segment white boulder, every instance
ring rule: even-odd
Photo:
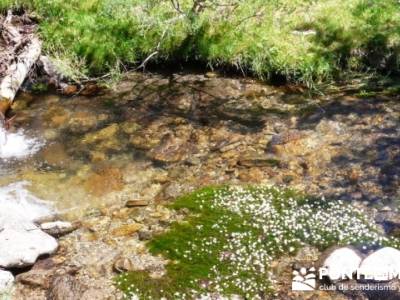
[[[334,250],[329,254],[323,263],[322,268],[327,272],[323,275],[327,275],[331,280],[351,279],[351,274],[355,273],[360,265],[363,258],[361,254],[357,250],[350,247],[343,247]]]
[[[58,246],[58,244],[56,240],[36,227],[32,229],[20,229],[22,228],[12,229],[8,228],[0,232],[0,266],[4,268],[21,267],[29,266],[34,264],[39,256],[46,254],[50,254],[54,253]]]
[[[384,247],[374,252],[366,257],[361,263],[359,272],[363,276],[365,280],[384,281],[388,281],[399,277],[397,277],[400,273],[400,251],[394,248],[390,247]]]
[[[54,238],[41,230],[41,229],[33,223],[38,219],[49,216],[54,213],[49,205],[32,195],[24,186],[27,183],[21,182],[0,188],[0,267],[6,268],[15,267],[24,267],[34,264],[37,258],[41,255],[53,253],[57,249],[58,243]]]
[[[3,293],[8,291],[11,287],[14,281],[14,278],[11,272],[0,270],[0,295]]]

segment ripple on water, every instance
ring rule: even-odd
[[[45,143],[39,140],[39,139],[27,137],[22,129],[15,132],[6,132],[4,128],[0,127],[0,160],[20,159],[28,157],[36,153]]]
[[[46,202],[36,197],[27,190],[26,187],[29,183],[22,181],[0,187],[0,219],[13,220],[35,221],[36,220],[53,214],[54,212],[52,207]]]

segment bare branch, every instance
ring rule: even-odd
[[[236,26],[239,26],[244,22],[250,19],[255,18],[259,18],[264,16],[264,9],[262,9],[262,10],[252,15],[246,17],[242,19],[237,22]]]
[[[180,14],[184,14],[185,13],[181,10],[179,0],[170,0],[171,3],[175,10],[179,12]]]
[[[136,70],[141,69],[145,70],[146,65],[149,60],[153,57],[159,53],[159,51],[155,51],[149,55],[136,69]]]
[[[141,69],[145,70],[146,65],[155,55],[159,54],[159,51],[161,47],[161,44],[165,36],[168,29],[168,27],[166,27],[163,32],[159,41],[156,47],[156,50],[149,55],[135,70]]]

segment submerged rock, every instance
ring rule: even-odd
[[[53,274],[51,272],[55,270],[38,270],[34,269],[27,272],[17,275],[16,280],[17,282],[33,287],[38,287],[46,289],[48,289],[50,285],[50,279]]]
[[[96,127],[98,121],[95,114],[85,111],[79,111],[75,113],[74,113],[68,121],[68,128],[71,132],[76,133],[83,133]]]
[[[255,154],[248,154],[239,158],[238,164],[241,166],[250,167],[254,167],[254,166],[258,167],[269,166],[279,166],[282,164],[280,160],[276,157],[274,155],[264,154],[259,154],[253,153]]]
[[[177,162],[183,159],[186,153],[187,147],[186,140],[185,138],[177,137],[171,134],[166,134],[161,140],[160,144],[149,152],[149,157],[154,160],[164,163],[170,163]]]
[[[96,196],[100,196],[104,195],[113,191],[118,191],[122,190],[124,185],[123,181],[123,177],[122,173],[120,169],[113,167],[105,166],[97,170],[89,176],[84,184],[85,189],[90,193]]]
[[[112,139],[117,133],[119,129],[118,124],[114,123],[94,133],[90,133],[85,136],[83,140],[84,143],[91,144],[101,141]]]

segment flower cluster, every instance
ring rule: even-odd
[[[294,254],[298,248],[309,244],[323,249],[334,244],[346,245],[351,244],[389,244],[395,241],[383,236],[371,220],[358,209],[347,203],[340,201],[328,201],[324,199],[310,199],[297,195],[293,192],[270,187],[249,188],[237,186],[214,190],[210,198],[209,192],[198,192],[194,198],[199,213],[193,230],[197,233],[175,241],[181,248],[173,250],[175,257],[180,257],[180,261],[200,268],[204,260],[213,261],[206,278],[192,278],[189,288],[176,291],[174,299],[207,299],[213,295],[238,295],[251,299],[261,299],[273,291],[274,279],[270,266],[273,260],[284,254]],[[199,225],[199,221],[216,211],[220,213],[210,224],[210,219]],[[140,286],[136,291],[140,296]],[[169,249],[165,254],[171,254]]]

